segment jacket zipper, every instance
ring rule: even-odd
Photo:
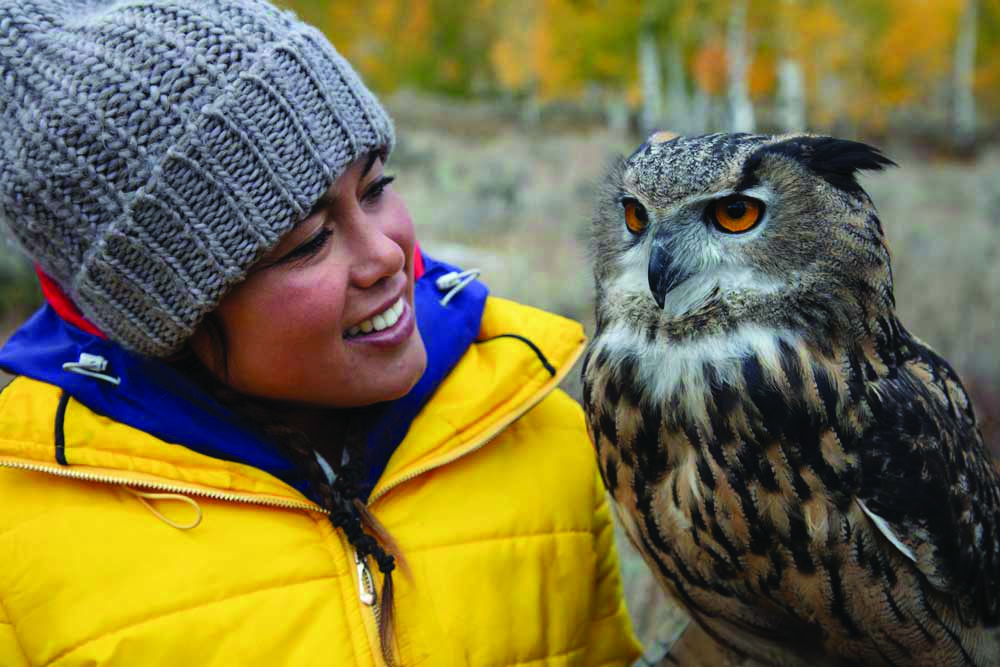
[[[357,550],[354,550],[354,558],[357,572],[359,588],[359,600],[366,606],[373,607],[377,621],[380,615],[375,593],[373,580],[365,559],[361,558]]]
[[[123,478],[43,465],[0,459],[0,468],[15,469],[48,474],[81,481],[127,487],[138,487],[153,491],[200,497],[214,500],[298,510],[304,510],[325,514],[329,513],[313,503],[267,498],[258,496],[227,493],[183,486],[164,484],[142,480]],[[359,599],[361,604],[372,609],[375,622],[377,628],[381,620],[381,610],[375,591],[375,580],[365,560],[355,550],[353,551],[358,580]]]
[[[547,389],[541,390],[531,399],[523,403],[521,407],[510,414],[476,442],[451,455],[409,473],[383,488],[369,498],[367,505],[370,506],[394,488],[427,472],[443,466],[481,449],[503,432],[506,428],[533,408],[560,385],[559,384],[573,367],[583,352],[582,344],[575,354],[570,357],[562,367],[565,371],[552,377]],[[380,619],[380,609],[374,591],[374,580],[365,560],[354,551],[359,583],[359,596],[362,603],[372,606],[377,629]],[[366,600],[371,600],[371,605]],[[389,667],[394,667],[390,662]]]
[[[61,477],[90,482],[122,486],[139,487],[155,491],[202,497],[216,500],[289,509],[307,510],[324,514],[329,514],[319,506],[309,502],[262,497],[255,495],[234,494],[191,487],[164,484],[137,479],[123,478],[56,467],[0,459],[0,468],[9,468],[49,474]]]
[[[193,495],[217,500],[310,511],[329,514],[317,505],[304,501],[282,500],[251,495],[232,494],[196,488],[163,484],[141,480],[122,478],[70,470],[63,467],[55,467],[0,459],[0,467],[47,473],[57,476],[85,481],[115,485],[140,487],[158,491]],[[489,431],[476,442],[444,458],[411,472],[379,490],[368,499],[369,506],[395,488],[429,471],[453,462],[484,447],[514,422],[533,408],[552,392],[565,377],[583,352],[583,345],[561,367],[567,370],[552,377],[548,390],[541,391]]]
[[[372,609],[375,625],[376,638],[373,643],[378,649],[382,648],[378,633],[381,622],[381,606],[375,590],[375,580],[365,558],[361,557],[357,550],[353,550],[358,580],[359,599],[362,604]],[[381,655],[384,659],[388,658],[387,667],[394,667],[392,659],[393,652],[391,647],[386,651],[376,651],[376,655]]]
[[[45,473],[85,481],[115,485],[140,487],[158,491],[199,496],[216,500],[311,511],[326,514],[330,514],[313,503],[263,498],[257,496],[225,493],[195,488],[162,484],[140,480],[114,477],[0,459],[0,467],[4,467]],[[540,391],[514,411],[473,444],[453,454],[405,475],[371,496],[368,501],[369,506],[395,488],[425,473],[453,462],[484,447],[514,422],[533,408],[558,387],[583,352],[583,345],[561,366],[565,371],[557,374],[551,378],[547,389]],[[353,550],[358,580],[359,599],[363,606],[371,606],[377,630],[381,617],[381,610],[375,591],[374,579],[365,559]]]

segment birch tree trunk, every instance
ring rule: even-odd
[[[806,129],[806,122],[803,69],[800,63],[792,58],[785,58],[780,61],[778,72],[779,98],[778,102],[779,110],[779,125],[785,131],[800,131]]]
[[[978,0],[966,0],[965,6],[961,15],[954,59],[954,81],[955,89],[953,131],[956,144],[969,144],[975,139],[976,127],[976,112],[973,86],[977,37]]]
[[[662,119],[663,98],[660,62],[654,33],[647,29],[640,31],[638,50],[639,67],[643,98],[640,122],[642,132],[647,133],[655,129],[659,129]]]
[[[728,47],[727,56],[728,78],[728,90],[731,130],[738,132],[753,132],[755,127],[754,112],[749,93],[748,74],[750,61],[748,52],[747,27],[747,0],[732,0],[731,10],[728,26]]]
[[[719,129],[718,127],[713,127],[710,118],[710,103],[707,94],[703,91],[699,89],[693,93],[690,106],[691,112],[688,123],[688,133],[693,134],[702,134],[707,132],[711,128],[712,130]]]
[[[679,45],[674,42],[668,52],[667,59],[667,72],[668,70],[666,101],[667,129],[682,134],[687,134],[691,132],[691,112],[684,68],[683,55]]]

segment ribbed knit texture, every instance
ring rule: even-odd
[[[142,1],[50,0],[1,0],[0,11],[0,213],[27,254],[61,285],[86,316],[111,338],[145,355],[164,356],[176,351],[231,286],[304,215],[352,161],[374,150],[390,151],[394,142],[392,123],[383,108],[320,32],[266,3],[255,0]]]

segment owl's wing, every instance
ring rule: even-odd
[[[1000,611],[1000,478],[978,430],[969,398],[956,373],[945,360],[919,341],[908,337],[898,364],[894,364],[884,376],[866,383],[866,401],[874,419],[862,442],[862,486],[858,496],[861,506],[885,535],[902,543],[895,545],[911,558],[933,587],[963,601],[958,607],[982,620],[996,620]]]

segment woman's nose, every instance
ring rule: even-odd
[[[370,220],[359,223],[355,237],[355,241],[352,245],[351,277],[354,284],[361,288],[371,287],[383,279],[395,275],[403,269],[405,264],[405,254],[399,243],[394,239],[375,221]]]

